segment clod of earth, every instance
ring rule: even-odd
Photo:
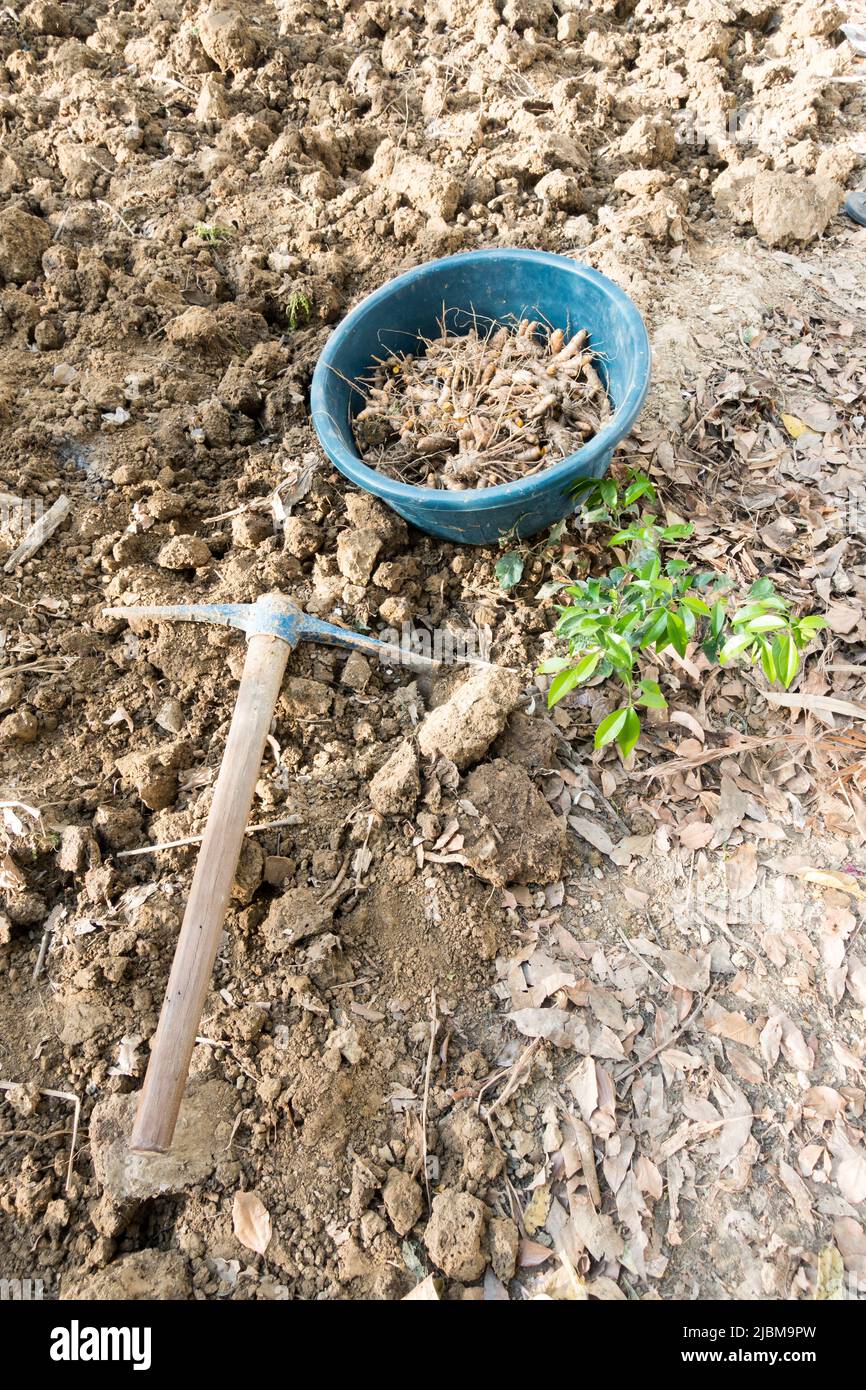
[[[320,903],[321,893],[305,886],[287,890],[274,900],[263,925],[263,938],[267,949],[277,954],[304,940],[329,930],[333,917],[333,909]]]
[[[116,1201],[141,1200],[180,1191],[209,1177],[225,1150],[234,1111],[233,1089],[223,1081],[214,1079],[192,1084],[182,1104],[172,1151],[165,1154],[143,1154],[130,1152],[129,1139],[137,1098],[136,1094],[108,1096],[94,1107],[90,1124],[90,1141],[95,1173],[102,1188]]]
[[[180,1253],[146,1248],[118,1258],[104,1268],[64,1275],[61,1281],[60,1301],[159,1300],[185,1300],[191,1296],[191,1284],[187,1263]]]
[[[503,729],[509,714],[517,705],[521,692],[521,680],[515,673],[499,668],[493,667],[477,671],[462,683],[445,703],[434,709],[425,718],[418,730],[418,743],[422,753],[429,757],[439,754],[449,759],[462,771],[480,759]]]
[[[369,786],[370,801],[374,808],[382,814],[411,813],[414,809],[420,790],[419,764],[417,756],[411,743],[405,740],[389,757],[372,779]]]
[[[842,189],[832,179],[779,172],[760,171],[754,179],[752,198],[752,218],[758,235],[768,246],[779,247],[794,244],[807,244],[823,234],[832,217],[836,215],[842,203]]]
[[[467,776],[463,788],[466,797],[478,813],[478,817],[468,816],[462,821],[465,837],[463,853],[467,863],[479,877],[504,888],[507,883],[552,882],[560,878],[567,841],[563,826],[523,768],[502,759],[497,759],[477,767]]]
[[[447,1276],[463,1282],[470,1282],[482,1276],[487,1260],[483,1246],[487,1216],[487,1209],[479,1199],[467,1193],[446,1190],[438,1193],[433,1199],[430,1219],[426,1228],[424,1238],[430,1258]]]

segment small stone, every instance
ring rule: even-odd
[[[0,679],[0,712],[13,708],[22,700],[26,686],[23,678],[19,675],[14,675]]]
[[[272,887],[282,888],[286,882],[294,876],[297,866],[293,859],[283,856],[266,856],[264,863],[263,876],[265,883]]]
[[[654,167],[672,159],[676,150],[676,139],[674,130],[669,122],[645,115],[637,118],[619,141],[619,150],[622,156],[634,163],[647,168]]]
[[[159,551],[156,562],[160,567],[171,570],[195,569],[204,568],[212,563],[213,556],[206,542],[201,538],[190,535],[172,537]]]
[[[271,520],[266,516],[260,513],[251,513],[247,512],[235,517],[232,522],[232,541],[234,545],[242,549],[254,549],[272,536],[273,528]]]
[[[177,743],[165,747],[128,754],[118,759],[116,765],[125,783],[134,787],[145,806],[152,810],[163,810],[174,803],[178,788],[178,769],[190,751],[184,743]]]
[[[540,179],[535,186],[534,192],[549,208],[570,212],[578,212],[585,208],[585,183],[575,177],[560,170],[553,170]]]
[[[323,1058],[324,1064],[332,1070],[336,1070],[340,1065],[342,1059],[350,1065],[357,1065],[367,1055],[357,1028],[351,1024],[334,1029],[327,1039]]]
[[[244,840],[239,857],[230,894],[231,898],[243,905],[248,905],[261,883],[263,875],[264,856],[261,847],[253,837],[246,836]]]
[[[39,732],[39,725],[38,720],[33,712],[25,707],[6,716],[0,723],[0,746],[17,742],[26,743],[32,743],[37,739]]]
[[[337,563],[341,574],[352,582],[363,586],[368,584],[382,547],[382,538],[372,529],[365,528],[357,530],[346,530],[340,533],[337,540]]]
[[[393,1166],[389,1171],[382,1195],[388,1217],[396,1233],[402,1237],[408,1234],[420,1217],[423,1207],[422,1188],[409,1174]]]
[[[61,841],[56,860],[58,868],[64,872],[81,873],[83,869],[99,862],[99,850],[90,826],[71,825],[64,828],[61,834]]]
[[[186,509],[186,502],[182,496],[159,488],[147,500],[146,505],[148,513],[158,522],[178,519]]]
[[[159,727],[172,734],[178,734],[183,727],[184,721],[183,709],[179,701],[170,697],[161,704],[155,716],[155,722]]]
[[[407,740],[400,744],[371,780],[369,788],[370,801],[376,811],[383,815],[400,813],[411,814],[414,810],[420,790],[419,763],[413,745]]]
[[[486,1263],[483,1241],[487,1211],[482,1202],[472,1195],[444,1189],[433,1198],[431,1216],[424,1234],[425,1244],[432,1260],[448,1277],[463,1282],[471,1282],[482,1276]]]
[[[26,890],[21,892],[9,893],[6,902],[6,913],[13,924],[17,926],[30,927],[42,924],[49,913],[46,901],[42,894],[32,890]]]
[[[351,652],[344,666],[341,676],[341,683],[357,691],[363,691],[369,682],[372,674],[372,670],[369,662],[360,651],[355,650]]]
[[[272,952],[280,952],[304,940],[327,931],[330,927],[333,916],[333,910],[319,903],[320,892],[307,887],[299,887],[287,890],[273,902],[263,924],[262,932],[266,949]]]
[[[284,527],[284,548],[291,555],[299,559],[307,559],[316,554],[321,546],[322,538],[320,529],[310,521],[300,517],[289,517],[286,521]]]
[[[361,1243],[365,1248],[369,1246],[375,1238],[387,1229],[387,1224],[384,1218],[377,1211],[366,1211],[360,1219],[360,1231]]]

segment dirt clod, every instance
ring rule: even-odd
[[[305,887],[289,888],[273,901],[263,925],[263,939],[268,950],[277,953],[285,950],[304,940],[329,930],[333,916],[333,909],[320,903],[321,892]]]
[[[461,771],[480,759],[503,728],[508,716],[519,700],[521,685],[518,675],[502,669],[493,668],[478,671],[462,683],[448,700],[428,714],[418,730],[418,744],[423,754],[429,757],[438,753],[452,761]]]
[[[842,190],[830,179],[783,173],[760,172],[753,181],[752,218],[759,236],[768,246],[805,245],[822,235],[831,219],[837,212],[842,200]]]
[[[215,1079],[192,1084],[182,1104],[171,1152],[166,1154],[132,1153],[128,1146],[138,1096],[134,1095],[109,1096],[94,1108],[91,1120],[90,1135],[95,1172],[102,1187],[117,1202],[147,1198],[180,1191],[207,1178],[222,1155],[231,1124],[234,1102],[231,1087]]]
[[[411,813],[414,809],[420,790],[420,783],[418,759],[411,742],[403,741],[371,780],[369,787],[370,800],[375,809],[383,814]]]
[[[149,1300],[178,1300],[190,1298],[191,1285],[187,1262],[178,1252],[146,1248],[121,1257],[102,1269],[64,1276],[61,1283],[60,1297],[62,1301]]]
[[[447,1190],[437,1193],[433,1199],[430,1219],[425,1230],[425,1243],[431,1259],[448,1277],[465,1282],[472,1282],[482,1275],[487,1261],[483,1246],[487,1213],[484,1203],[469,1194]]]
[[[421,1216],[423,1205],[423,1195],[420,1185],[408,1174],[401,1169],[390,1168],[382,1193],[383,1200],[387,1214],[392,1226],[399,1236],[406,1236]]]

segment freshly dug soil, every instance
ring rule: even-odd
[[[365,462],[404,482],[454,490],[484,488],[526,477],[575,452],[595,434],[611,410],[583,329],[566,338],[564,331],[526,318],[509,326],[490,322],[480,327],[474,313],[457,310],[443,315],[438,338],[418,339],[419,351],[381,358],[363,385],[368,403],[354,419],[355,438]],[[445,325],[450,318],[457,324],[454,333]]]

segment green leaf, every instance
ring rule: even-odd
[[[827,619],[819,615],[809,615],[798,620],[798,627],[801,633],[808,633],[810,637],[819,631],[827,627]]]
[[[777,598],[770,598],[751,603],[736,611],[731,619],[732,625],[740,626],[772,610],[781,611],[787,611],[787,605],[784,600]]]
[[[661,609],[650,613],[650,624],[641,640],[641,647],[652,645],[666,632],[667,624],[667,610]]]
[[[540,602],[553,595],[563,587],[562,581],[552,579],[547,581],[540,587],[535,596],[536,600]]]
[[[649,708],[660,709],[667,707],[667,702],[657,682],[644,678],[640,683],[641,694],[637,703]]]
[[[684,594],[681,600],[684,606],[697,615],[709,618],[711,617],[711,609],[704,601],[691,594]]]
[[[626,489],[622,503],[626,507],[631,505],[641,497],[645,496],[655,502],[656,498],[656,491],[649,478],[642,474],[637,474],[631,484]]]
[[[641,730],[641,724],[639,716],[633,708],[628,708],[625,721],[616,737],[616,741],[624,758],[628,757],[638,740]]]
[[[775,590],[772,582],[769,578],[763,577],[755,581],[750,588],[747,595],[751,599],[764,599],[775,595]]]
[[[719,654],[719,662],[723,666],[743,653],[752,643],[754,639],[751,634],[740,633],[729,638],[723,645]]]
[[[683,620],[676,614],[668,612],[666,623],[667,639],[677,652],[680,657],[684,657],[688,646],[688,634]]]
[[[558,657],[547,659],[538,666],[536,672],[538,674],[555,674],[567,668],[570,664],[566,658]]]
[[[788,620],[777,614],[764,614],[749,621],[745,626],[748,632],[760,633],[788,628]]]
[[[777,676],[774,657],[772,649],[768,642],[762,639],[760,643],[760,659],[762,668],[767,679],[771,683],[775,682]]]
[[[601,635],[601,642],[605,653],[616,671],[625,677],[629,677],[635,660],[635,654],[626,640],[617,634],[608,632]]]
[[[594,745],[596,749],[606,746],[615,739],[623,728],[629,711],[628,707],[622,707],[615,710],[602,721],[597,728],[594,737]]]
[[[601,658],[601,652],[597,650],[587,654],[576,666],[568,670],[562,671],[557,675],[551,685],[548,695],[548,708],[552,708],[556,703],[574,688],[588,679],[593,673]]]
[[[618,491],[616,484],[613,479],[606,478],[599,481],[599,492],[602,499],[606,506],[612,511],[617,505]]]
[[[773,655],[778,678],[785,689],[789,688],[798,671],[800,663],[800,656],[796,644],[788,633],[783,633],[776,638],[773,644]]]
[[[507,592],[518,584],[523,574],[524,568],[524,559],[518,551],[508,551],[497,562],[495,566],[495,573],[502,589]]]

